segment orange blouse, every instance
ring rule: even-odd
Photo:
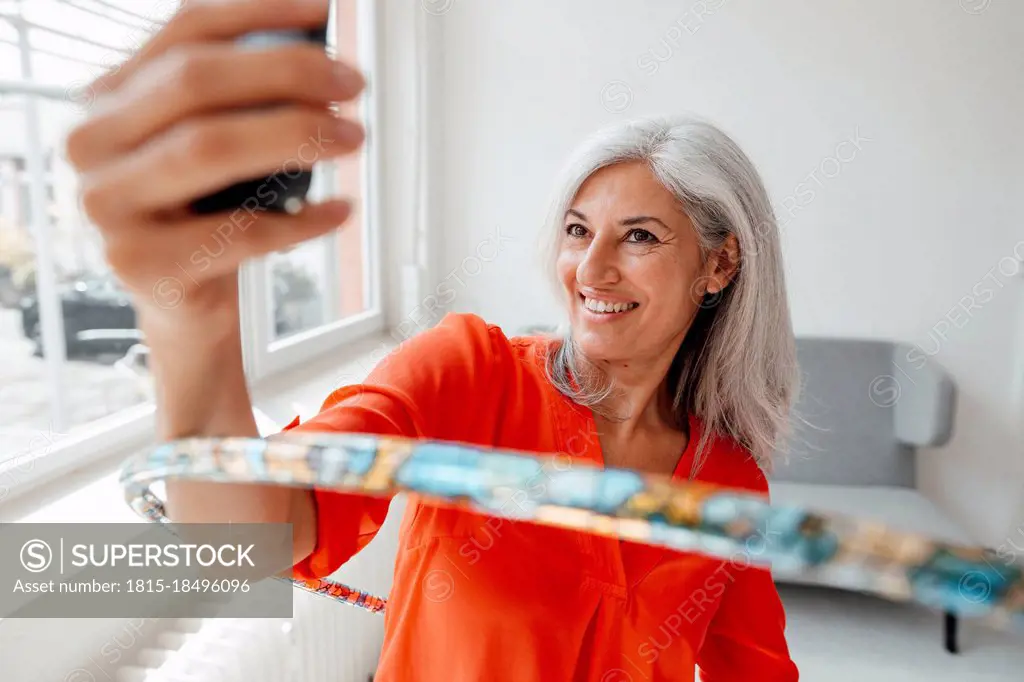
[[[791,682],[799,678],[784,636],[784,611],[769,571],[751,565],[749,555],[724,560],[424,503],[411,495],[403,521],[393,583],[385,616],[385,636],[376,681],[650,682],[695,680],[695,664],[704,680],[718,682]],[[327,398],[319,415],[299,425],[295,419],[285,430],[362,432],[457,441],[478,445],[567,455],[558,466],[570,467],[577,458],[603,464],[592,413],[559,394],[545,377],[542,356],[547,340],[537,337],[507,338],[499,328],[469,314],[449,314],[436,326],[405,341],[377,365],[363,384],[338,388]],[[317,490],[317,545],[312,555],[294,567],[295,575],[311,579],[329,576],[373,538],[388,511],[389,501]],[[717,439],[697,478],[717,484],[767,494],[767,481],[748,453],[728,440]],[[686,479],[699,436],[700,421],[692,417],[689,443],[673,476]],[[509,496],[508,505],[519,504],[546,486],[547,472],[529,489]]]

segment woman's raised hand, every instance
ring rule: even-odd
[[[185,4],[140,51],[89,86],[95,98],[85,120],[69,133],[66,150],[69,161],[79,173],[83,209],[102,234],[109,264],[130,293],[140,314],[140,327],[177,328],[188,334],[228,315],[237,315],[237,270],[242,260],[279,250],[327,232],[344,222],[352,209],[344,199],[309,205],[294,215],[263,210],[255,197],[239,210],[198,216],[187,209],[192,201],[235,183],[282,171],[309,170],[314,162],[352,152],[361,146],[365,133],[360,123],[337,116],[329,105],[358,97],[365,83],[357,69],[329,58],[322,45],[292,44],[257,50],[241,49],[234,40],[253,31],[314,28],[326,24],[329,0],[185,0]],[[262,191],[273,192],[276,185],[271,180]]]

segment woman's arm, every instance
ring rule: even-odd
[[[408,339],[381,360],[362,383],[338,388],[327,397],[319,414],[303,423],[289,425],[285,430],[363,433],[491,445],[504,411],[504,402],[515,383],[510,345],[500,329],[471,314],[448,314],[435,326]],[[317,489],[312,492],[312,510],[301,505],[299,513],[312,513],[314,540],[310,551],[292,569],[296,576],[309,579],[328,576],[371,541],[386,517],[390,500]]]
[[[260,50],[239,49],[232,40],[254,32],[318,28],[328,24],[328,0],[222,0],[186,3],[138,50],[86,88],[93,99],[84,118],[67,134],[66,155],[79,176],[82,208],[103,239],[104,253],[114,275],[130,295],[150,351],[156,390],[160,438],[257,435],[242,366],[238,311],[238,271],[241,263],[329,233],[351,216],[351,201],[308,203],[294,215],[268,210],[262,203],[218,213],[194,212],[194,201],[242,180],[267,177],[314,136],[328,140],[315,162],[358,151],[366,134],[360,123],[335,114],[335,103],[356,100],[365,83],[356,70],[333,59],[318,45],[282,45]],[[284,487],[168,482],[168,513],[175,522],[291,522],[296,527],[294,556],[309,554],[313,540],[311,496]],[[208,245],[219,245],[218,256],[209,255]],[[235,230],[241,217],[248,225]]]
[[[179,324],[172,330],[164,331],[161,325],[143,322],[151,352],[150,365],[157,391],[157,430],[161,441],[194,436],[259,436],[243,368],[236,295],[218,317],[223,323],[214,324],[211,318],[204,319],[202,327],[190,333]],[[315,539],[315,518],[312,496],[308,490],[269,485],[210,483],[193,481],[167,480],[167,516],[177,523],[292,523],[294,562],[312,552]]]

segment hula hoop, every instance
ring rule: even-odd
[[[667,477],[573,461],[569,470],[558,469],[563,459],[531,453],[473,447],[457,443],[355,434],[313,433],[281,433],[269,438],[196,438],[171,441],[128,461],[120,472],[126,500],[137,513],[153,522],[168,523],[163,503],[150,489],[151,484],[168,477],[223,482],[256,482],[385,497],[407,492],[481,513],[571,529],[730,560],[741,555],[772,570],[776,576],[809,574],[828,579],[828,584],[983,620],[999,628],[1024,632],[1024,572],[988,549],[943,543],[923,535],[904,532],[870,520],[766,503],[765,498],[694,482],[673,482]],[[387,600],[337,582],[276,577],[299,588],[377,613],[384,611]],[[542,471],[549,477],[543,492],[523,504],[507,505],[515,491],[525,491]]]

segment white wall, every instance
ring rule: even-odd
[[[782,221],[793,318],[797,333],[894,339],[916,344],[954,374],[962,391],[954,443],[921,457],[922,486],[984,541],[998,546],[1024,522],[1024,452],[1019,424],[1024,416],[1024,277],[1007,277],[1021,267],[1011,256],[1024,256],[1024,223],[1018,202],[1024,193],[1024,90],[1019,86],[1024,56],[1020,41],[1024,4],[983,0],[832,1],[664,0],[519,0],[513,3],[448,1],[429,4],[447,12],[430,17],[435,61],[430,67],[440,107],[431,118],[434,143],[431,171],[436,282],[446,279],[457,293],[449,308],[475,312],[513,332],[525,323],[555,319],[556,309],[536,269],[534,243],[554,172],[580,137],[601,125],[633,116],[688,110],[710,118],[734,135],[760,168]],[[514,239],[489,263],[473,257],[496,228]]]

